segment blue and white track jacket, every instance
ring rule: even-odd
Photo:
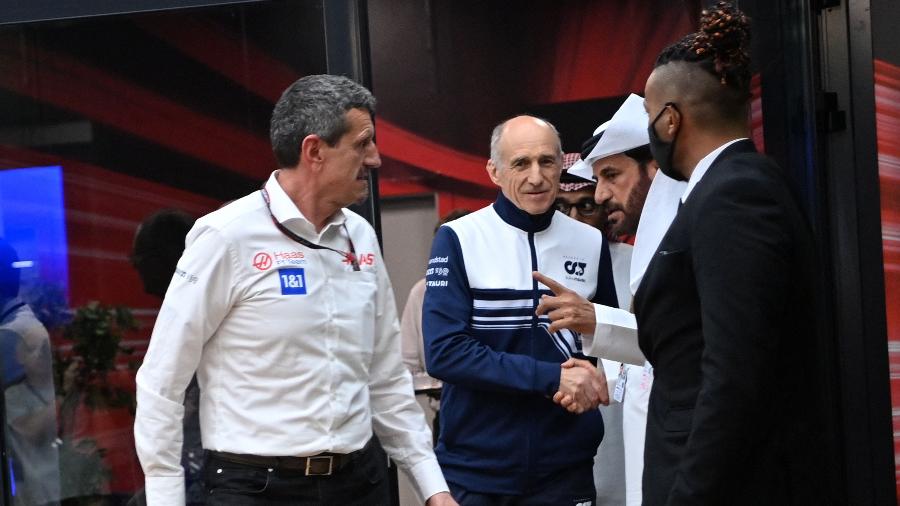
[[[560,364],[571,356],[581,356],[581,335],[567,330],[549,335],[549,318],[534,315],[540,296],[552,292],[532,279],[531,271],[538,270],[596,303],[617,307],[608,245],[598,230],[551,210],[536,217],[523,212],[501,194],[494,204],[440,227],[435,237],[427,270],[423,317],[426,363],[429,374],[444,381],[440,415],[441,434],[436,452],[446,479],[474,491],[505,494],[527,493],[541,477],[583,462],[589,468],[603,435],[603,422],[597,409],[581,415],[572,415],[552,402],[552,396],[559,388]]]

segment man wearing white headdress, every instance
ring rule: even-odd
[[[626,503],[623,427],[623,403],[611,403],[598,407],[603,417],[604,435],[594,460],[594,482],[596,490],[596,506],[620,506]],[[584,164],[581,156],[587,156],[596,144],[596,139],[592,138],[584,143],[580,153],[566,153],[563,158],[563,166],[558,193],[554,205],[558,211],[576,220],[603,231],[606,218],[603,211],[594,198],[597,183],[590,174],[585,177],[570,174],[569,170]],[[618,306],[626,309],[630,306],[629,269],[632,245],[625,243],[609,241],[610,258],[617,297],[623,303]],[[600,358],[598,368],[604,372],[608,381],[615,381],[619,368],[619,363]]]
[[[614,269],[628,271],[615,273],[616,279],[628,276],[630,290],[619,290],[619,309],[575,299],[571,293],[557,293],[555,297],[546,297],[538,309],[539,314],[547,312],[560,328],[582,329],[585,353],[619,363],[616,371],[607,373],[611,401],[621,402],[623,406],[623,432],[625,460],[626,502],[629,506],[642,504],[641,489],[644,439],[650,388],[652,383],[652,370],[638,347],[636,317],[627,309],[653,254],[675,215],[680,197],[684,192],[686,183],[673,180],[658,171],[648,147],[647,117],[641,97],[631,94],[611,119],[597,128],[591,141],[597,142],[584,161],[568,170],[571,175],[597,180],[595,199],[608,213],[607,234],[616,237],[634,237],[634,247],[628,262],[614,262]],[[565,405],[567,400],[560,395],[558,401]],[[629,254],[628,249],[620,249],[619,254]],[[563,311],[554,318],[554,311]]]

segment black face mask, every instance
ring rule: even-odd
[[[655,129],[655,124],[659,119],[667,107],[672,107],[675,111],[679,111],[673,102],[667,102],[650,124],[648,128],[649,142],[649,146],[651,153],[663,174],[677,181],[685,181],[686,179],[673,168],[672,161],[678,132],[677,131],[671,142],[665,142],[660,139]]]

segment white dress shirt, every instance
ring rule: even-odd
[[[630,271],[630,286],[632,294],[636,293],[645,272],[662,239],[668,230],[677,213],[679,200],[685,193],[687,186],[687,182],[674,180],[657,170],[647,194],[637,229]]]
[[[392,290],[373,229],[363,218],[347,210],[337,212],[319,233],[303,216],[278,183],[275,171],[266,184],[273,217],[291,231],[316,244],[348,252],[351,240],[362,270],[356,272],[339,252],[302,246],[277,229],[260,192],[255,192],[199,219],[186,238],[186,247],[158,315],[145,360],[137,375],[136,447],[145,473],[148,505],[184,505],[183,471],[180,464],[184,391],[196,370],[201,391],[200,421],[204,449],[267,456],[308,456],[324,452],[347,453],[361,449],[375,432],[389,455],[410,475],[424,498],[448,490],[432,449],[432,436],[414,396],[411,378],[401,362],[398,320]]]
[[[15,504],[34,504],[57,503],[60,499],[60,472],[58,451],[56,443],[57,427],[50,338],[46,329],[36,317],[31,308],[17,297],[4,303],[0,299],[0,350],[9,356],[1,357],[21,367],[22,380],[5,386],[0,402],[4,402],[8,456],[20,466],[14,477],[17,495]],[[35,431],[36,426],[42,430]]]
[[[670,178],[658,170],[653,179],[646,198],[637,230],[629,268],[630,275],[627,283],[630,287],[628,300],[636,292],[651,259],[674,218],[677,211],[679,199],[684,195],[688,183]],[[638,347],[636,319],[627,306],[620,309],[595,304],[595,316],[597,324],[594,334],[589,340],[591,354],[634,365],[642,366],[646,360]]]
[[[742,140],[746,140],[748,138],[738,138],[727,142],[717,148],[708,154],[697,163],[687,183],[687,186],[681,198],[682,203],[686,202],[689,195],[721,153],[731,145]]]
[[[606,469],[599,471],[608,479],[610,475],[623,482],[622,498],[616,501],[629,506],[639,506],[642,500],[641,485],[643,465],[644,436],[650,387],[652,383],[652,369],[646,366],[633,365],[601,358],[609,389],[610,405],[601,408],[606,426],[606,435],[614,437],[619,447],[605,447],[608,439],[605,435],[597,456],[606,450],[614,452],[613,458],[607,457],[604,462]],[[620,308],[612,308],[596,305],[608,310],[612,318],[621,317],[622,324],[635,329],[634,316],[626,309],[631,307],[632,294],[628,282],[631,271],[633,247],[623,243],[610,243],[613,273]],[[617,382],[624,378],[621,402],[616,399]],[[606,415],[613,410],[617,410],[610,418]]]

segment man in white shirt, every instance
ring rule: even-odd
[[[603,358],[610,390],[611,406],[618,405],[622,411],[622,432],[624,443],[625,502],[628,506],[640,505],[642,501],[641,486],[643,467],[644,437],[650,388],[653,380],[652,368],[646,362],[638,346],[636,320],[630,309],[632,296],[646,267],[644,251],[652,255],[676,213],[678,200],[686,185],[657,172],[657,165],[648,147],[647,116],[641,96],[631,95],[609,121],[598,127],[593,137],[585,144],[584,161],[569,170],[573,177],[592,178],[596,181],[595,200],[608,212],[607,233],[613,237],[635,237],[634,248],[624,242],[611,245],[619,308],[589,304],[587,300],[576,300],[572,294],[562,296],[558,301],[551,297],[542,302],[545,308],[566,306],[566,299],[585,308],[580,312],[593,330],[582,335],[586,354]],[[573,400],[559,398],[564,406]]]
[[[145,361],[137,376],[136,446],[145,473],[148,505],[184,505],[184,485],[180,457],[184,392],[195,370],[201,390],[200,409],[203,447],[209,451],[205,480],[212,505],[387,504],[387,471],[371,441],[374,431],[390,456],[411,476],[429,506],[454,504],[431,447],[431,435],[414,397],[410,376],[401,363],[396,307],[375,234],[365,219],[342,207],[364,199],[368,193],[368,172],[380,166],[372,117],[375,101],[369,91],[345,77],[321,75],[303,77],[288,88],[275,106],[269,131],[280,170],[273,172],[263,188],[199,219],[187,237],[185,249],[158,316]]]
[[[4,465],[9,465],[14,493],[12,505],[22,506],[59,504],[60,496],[60,471],[57,444],[57,424],[51,348],[48,332],[28,305],[19,297],[22,263],[10,244],[0,237],[0,372],[0,383],[3,395],[0,411],[5,422],[6,450]]]

